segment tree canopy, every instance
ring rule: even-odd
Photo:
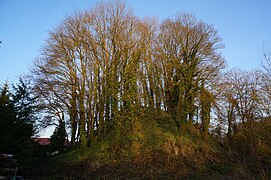
[[[33,70],[35,74],[36,92],[50,113],[56,115],[61,111],[68,115],[67,124],[70,124],[72,144],[79,142],[86,143],[94,140],[95,133],[101,139],[107,134],[110,128],[119,123],[119,116],[135,108],[142,107],[151,108],[157,111],[167,111],[174,117],[177,128],[181,129],[182,123],[192,123],[196,114],[196,110],[201,108],[203,122],[208,132],[210,117],[210,107],[211,87],[213,87],[215,79],[224,67],[225,63],[219,51],[224,46],[217,32],[212,26],[197,19],[191,13],[180,13],[173,19],[167,19],[160,24],[153,19],[140,19],[123,3],[117,2],[113,3],[109,2],[99,4],[88,11],[76,13],[68,18],[52,32],[50,32],[50,37],[43,49],[43,56],[37,61]]]
[[[21,143],[32,136],[34,131],[33,125],[37,118],[37,113],[43,119],[38,119],[42,126],[56,125],[56,129],[51,137],[51,150],[61,152],[67,135],[71,141],[71,147],[91,152],[91,158],[112,159],[147,153],[157,151],[178,157],[182,156],[182,160],[189,156],[192,160],[187,163],[194,168],[196,163],[203,162],[210,171],[207,161],[217,165],[216,158],[222,154],[228,159],[227,163],[245,166],[248,170],[264,179],[269,177],[271,158],[270,108],[271,93],[270,89],[271,75],[271,53],[267,50],[263,55],[263,68],[249,71],[237,69],[225,69],[226,62],[220,50],[225,47],[215,27],[195,17],[192,13],[182,12],[160,22],[154,18],[139,18],[134,13],[125,3],[118,1],[103,1],[88,10],[75,13],[67,18],[49,33],[49,37],[42,49],[42,54],[35,62],[31,71],[33,86],[22,80],[10,92],[7,83],[2,87],[0,98],[0,151],[7,151],[18,146],[10,146],[10,142]],[[241,170],[235,165],[231,170]],[[179,166],[180,159],[173,165]]]

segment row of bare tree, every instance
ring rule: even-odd
[[[32,70],[35,84],[35,91],[39,96],[45,116],[43,120],[45,124],[51,124],[56,118],[61,122],[66,122],[71,130],[71,143],[81,142],[81,144],[86,144],[92,141],[95,137],[103,138],[111,127],[119,123],[118,118],[122,113],[130,112],[139,107],[151,108],[157,112],[166,111],[170,113],[175,121],[177,128],[182,132],[182,124],[186,123],[201,122],[204,132],[208,134],[211,121],[221,124],[226,121],[227,132],[230,136],[235,123],[255,121],[261,116],[268,116],[270,111],[270,78],[260,71],[247,72],[239,70],[233,70],[225,73],[221,71],[225,66],[225,62],[219,51],[223,46],[222,41],[217,32],[212,26],[195,18],[191,13],[176,14],[175,18],[167,19],[160,23],[154,18],[147,18],[141,19],[135,16],[132,10],[123,3],[119,2],[101,2],[88,11],[76,13],[69,17],[52,32],[42,51],[42,56],[36,61]]]

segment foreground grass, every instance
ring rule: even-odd
[[[103,140],[96,141],[89,147],[78,146],[60,155],[52,157],[46,162],[42,163],[33,174],[33,178],[46,179],[231,179],[236,177],[243,178],[247,174],[244,169],[240,169],[238,165],[234,165],[230,155],[213,138],[203,136],[200,131],[192,125],[186,125],[185,130],[180,134],[175,127],[174,121],[167,114],[163,112],[158,115],[151,111],[145,110],[141,110],[132,116],[134,119],[128,118],[124,116],[120,117],[119,126],[113,126],[117,129],[112,129]],[[236,170],[240,171],[236,174],[231,173]]]

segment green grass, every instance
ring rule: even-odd
[[[200,131],[192,125],[186,125],[185,130],[180,136],[172,118],[167,113],[162,112],[158,115],[153,111],[149,109],[139,109],[129,116],[123,115],[119,117],[117,125],[109,131],[105,139],[91,144],[91,147],[77,147],[62,154],[51,158],[47,165],[47,169],[52,175],[48,177],[77,177],[80,173],[80,177],[87,179],[90,177],[94,178],[117,179],[156,179],[184,178],[217,177],[229,171],[221,158],[221,151],[212,138],[206,138],[201,135]]]

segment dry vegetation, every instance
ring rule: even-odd
[[[214,27],[198,19],[192,13],[179,13],[173,18],[159,22],[153,18],[139,19],[123,2],[99,2],[88,11],[80,12],[68,17],[57,28],[50,32],[50,36],[43,48],[43,55],[36,61],[32,70],[33,92],[38,99],[42,126],[59,125],[53,136],[61,153],[66,131],[70,133],[71,145],[69,150],[49,159],[45,164],[38,166],[32,173],[33,177],[61,178],[72,179],[112,178],[121,179],[177,179],[181,178],[206,179],[270,179],[271,136],[270,107],[271,98],[270,53],[264,53],[264,66],[263,70],[244,71],[236,69],[224,70],[226,63],[220,52],[223,47],[222,40]]]

